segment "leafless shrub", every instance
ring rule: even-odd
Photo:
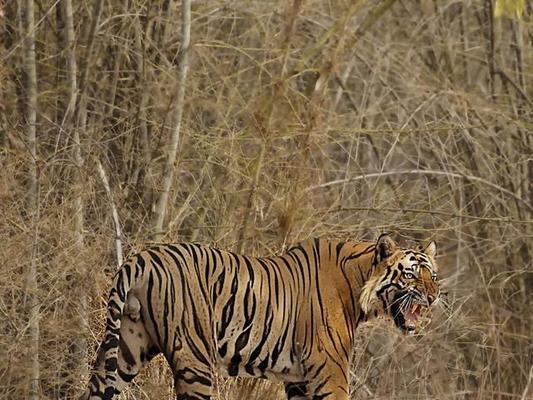
[[[533,29],[531,4],[527,4],[522,19],[492,17],[493,0],[394,2],[290,1],[218,1],[192,1],[190,62],[179,147],[165,218],[165,241],[198,241],[253,254],[280,252],[289,244],[313,236],[373,238],[381,231],[393,231],[405,245],[431,238],[439,243],[439,261],[448,295],[431,326],[422,337],[402,338],[384,322],[363,327],[352,370],[354,399],[530,399],[533,395],[532,171]],[[103,330],[105,297],[116,262],[116,207],[125,254],[136,251],[149,241],[153,208],[160,193],[178,79],[178,53],[181,47],[180,3],[139,1],[73,2],[74,48],[65,47],[65,29],[57,1],[36,1],[35,24],[37,89],[36,158],[32,158],[24,111],[26,94],[23,44],[27,34],[19,24],[22,2],[3,2],[1,6],[0,125],[0,256],[3,264],[0,295],[0,399],[28,398],[30,391],[32,313],[28,311],[26,277],[29,265],[37,265],[35,289],[30,290],[39,310],[39,390],[41,398],[69,398],[80,392],[86,381],[81,358],[71,347],[82,338],[88,343],[87,358],[92,360]],[[172,399],[171,378],[163,360],[157,358],[122,397],[128,399]],[[218,399],[284,398],[281,388],[268,382],[219,378]],[[38,234],[35,238],[28,188],[32,178],[31,160],[35,160],[39,189]],[[77,62],[78,94],[74,111],[67,108],[72,90],[70,49]],[[98,176],[100,162],[109,181],[109,193]],[[80,200],[83,208],[83,230],[75,220]],[[79,324],[86,321],[89,329],[81,333]]]

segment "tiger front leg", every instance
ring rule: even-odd
[[[213,368],[208,359],[210,357],[206,354],[202,354],[198,347],[191,341],[186,340],[182,343],[181,338],[175,337],[173,350],[167,352],[166,357],[173,373],[175,391],[177,400],[207,400],[211,398],[213,390],[213,378],[212,374]]]
[[[307,399],[320,400],[324,399],[331,400],[349,400],[349,384],[348,379],[349,363],[346,361],[335,360],[326,356],[322,356],[312,364],[312,367],[308,368],[306,373],[307,383]]]
[[[285,384],[285,391],[288,400],[305,400],[309,399],[307,392],[307,384],[304,382],[291,382]]]

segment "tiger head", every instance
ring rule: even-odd
[[[395,325],[405,333],[419,332],[423,320],[431,318],[430,307],[438,301],[440,294],[439,285],[437,279],[437,267],[434,259],[436,252],[436,242],[430,242],[425,248],[411,249],[400,248],[388,235],[381,235],[376,244],[374,265],[369,278],[364,284],[360,297],[360,303],[366,315],[389,315],[394,321]]]

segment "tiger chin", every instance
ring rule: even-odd
[[[387,235],[381,235],[376,242],[314,239],[299,243],[280,256],[252,257],[197,244],[183,243],[154,246],[130,257],[115,275],[108,299],[106,328],[86,393],[80,398],[94,400],[110,400],[123,390],[156,355],[163,353],[173,373],[175,392],[178,400],[210,399],[214,391],[214,374],[265,378],[284,383],[287,398],[293,400],[315,399],[348,400],[350,360],[359,324],[378,316],[389,316],[403,333],[419,332],[440,294],[435,260],[436,246],[433,241],[423,248],[401,248]]]

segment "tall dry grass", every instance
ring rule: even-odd
[[[167,211],[165,241],[197,241],[252,254],[277,253],[293,242],[310,237],[373,238],[382,231],[393,232],[404,246],[432,238],[438,242],[442,282],[449,294],[423,337],[402,337],[384,321],[363,327],[353,363],[353,399],[531,399],[533,395],[533,349],[532,190],[533,12],[528,2],[523,18],[492,18],[493,0],[445,1],[209,1],[193,1],[190,64],[176,168]],[[55,1],[36,1],[37,117],[37,171],[39,214],[36,258],[31,255],[35,240],[28,194],[30,153],[23,133],[26,125],[20,2],[3,2],[0,77],[0,254],[2,274],[0,288],[0,399],[28,398],[30,366],[28,297],[38,298],[40,396],[45,399],[73,397],[85,385],[84,360],[74,350],[81,337],[88,343],[88,359],[92,361],[103,330],[105,297],[117,261],[112,205],[116,206],[122,230],[120,240],[127,254],[149,243],[151,213],[161,188],[166,143],[170,135],[178,74],[177,55],[181,45],[179,2],[105,1],[102,5],[90,56],[88,50],[97,2],[73,2],[74,52],[77,61],[80,94],[74,109],[86,108],[86,120],[68,118],[69,87],[64,23]],[[160,358],[138,377],[123,399],[172,399],[171,378]],[[219,379],[217,399],[282,398],[280,387],[261,381]],[[80,192],[83,206],[83,245],[78,248],[77,201]],[[25,279],[32,262],[37,266],[37,288],[29,294]],[[110,195],[97,172],[100,162],[109,178]],[[79,132],[82,163],[76,158],[75,132]]]

